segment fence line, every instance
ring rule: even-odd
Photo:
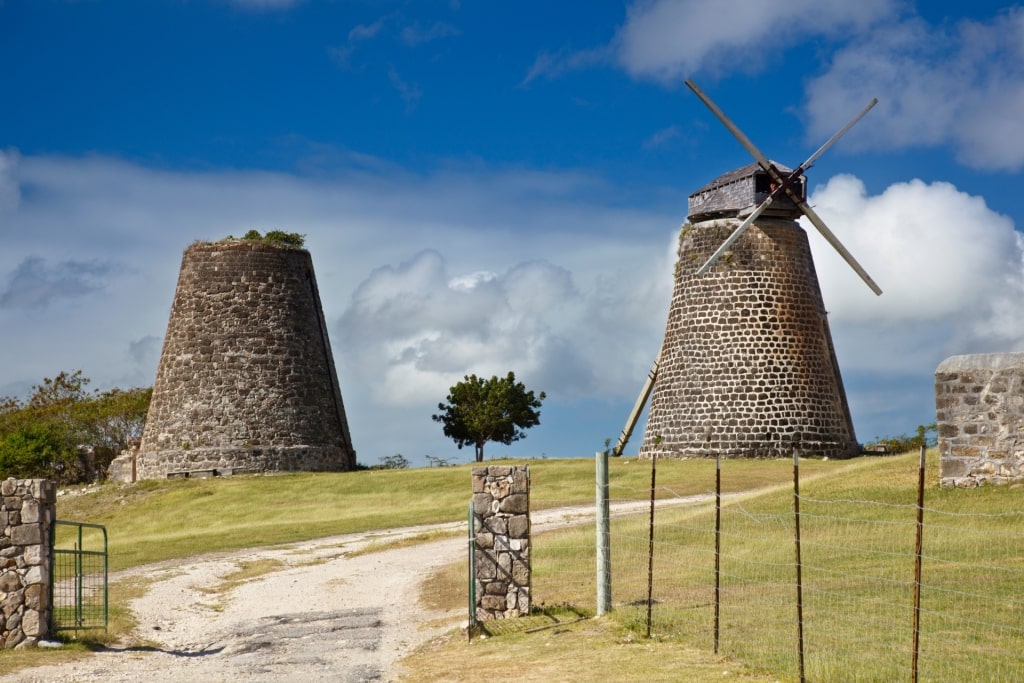
[[[841,681],[1004,681],[1024,679],[1024,513],[1019,488],[991,487],[970,490],[930,488],[924,505],[916,499],[916,468],[895,457],[878,476],[895,477],[901,485],[845,487],[833,478],[820,485],[794,483],[793,491],[753,496],[724,496],[716,513],[716,481],[731,476],[728,460],[708,476],[705,505],[659,505],[652,536],[645,508],[630,516],[613,516],[610,527],[613,617],[643,635],[650,615],[651,635],[718,652],[790,680]],[[533,541],[535,603],[567,603],[587,609],[595,603],[593,525],[542,534]],[[612,500],[643,500],[650,492],[617,485],[613,477],[609,487]],[[794,556],[795,508],[800,512],[799,556]],[[662,487],[658,499],[693,500]],[[798,590],[796,560],[801,564]]]

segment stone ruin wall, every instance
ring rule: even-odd
[[[475,539],[475,589],[476,597],[475,614],[478,622],[529,615],[531,607],[531,553],[529,503],[530,474],[527,466],[492,466],[472,469],[473,530]]]
[[[49,551],[51,529],[55,519],[56,491],[54,482],[42,479],[24,480],[9,478],[0,483],[0,650],[37,644],[48,636],[51,613],[49,587],[52,564]]]
[[[275,470],[339,471],[355,469],[356,462],[309,251],[265,243],[240,241],[194,244],[185,251],[141,446],[135,460],[138,479],[184,476],[197,472],[217,474]],[[110,470],[124,476],[132,467],[122,461]]]
[[[795,450],[832,457],[849,457],[859,452],[806,233],[794,220],[762,219],[754,223],[706,275],[696,276],[696,271],[740,223],[737,219],[719,219],[683,225],[680,237],[675,286],[640,457],[771,457],[791,454]]]
[[[945,486],[971,487],[989,483],[1005,483],[1024,480],[1024,353],[1004,353],[954,356],[943,361],[935,371],[936,420],[940,461],[940,484]]]

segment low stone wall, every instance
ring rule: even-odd
[[[989,483],[1004,483],[1024,479],[1024,353],[1004,353],[954,356],[943,361],[935,371],[935,388],[941,485],[968,487]]]
[[[475,616],[478,621],[517,617],[529,614],[531,607],[530,588],[531,584],[529,496],[530,479],[528,466],[490,466],[472,469],[473,519],[475,540],[476,594]]]
[[[51,612],[49,597],[49,584],[52,567],[49,549],[51,528],[55,518],[56,488],[52,481],[40,479],[20,480],[9,478],[0,483],[0,648],[7,649],[35,644],[48,636]]]

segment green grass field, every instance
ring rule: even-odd
[[[534,541],[533,595],[538,614],[492,637],[468,644],[458,632],[409,658],[410,680],[474,680],[528,660],[521,680],[795,680],[797,668],[792,507],[792,460],[736,460],[723,463],[723,492],[758,492],[725,500],[723,510],[720,654],[713,653],[714,508],[709,504],[657,512],[654,575],[653,638],[646,638],[647,520],[645,515],[613,521],[613,612],[606,618],[567,624],[562,616],[594,613],[594,528],[588,526],[538,535]],[[471,491],[468,466],[328,474],[289,474],[103,485],[98,491],[59,498],[58,518],[106,525],[113,570],[210,552],[273,545],[345,533],[465,519]],[[909,680],[913,546],[917,456],[801,462],[805,653],[808,680]],[[928,476],[920,680],[1011,680],[1024,674],[1020,658],[1024,540],[1019,487],[939,490],[934,470]],[[594,504],[593,460],[530,460],[532,509]],[[659,461],[657,467],[658,498],[713,492],[714,461]],[[612,500],[649,498],[650,464],[621,458],[610,463]],[[461,561],[434,576],[428,601],[456,609],[465,606],[465,565]],[[117,603],[119,593],[140,587],[114,585],[111,604],[116,634],[126,632],[131,618]],[[0,653],[0,668],[55,657],[63,654]],[[526,632],[535,619],[555,626]]]

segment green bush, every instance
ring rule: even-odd
[[[919,425],[914,435],[905,434],[897,436],[879,437],[865,445],[865,450],[869,452],[879,452],[897,454],[918,450],[922,447],[930,447],[936,445],[937,425],[933,423],[928,425]]]
[[[278,243],[297,248],[303,248],[305,241],[305,235],[298,233],[292,233],[276,230],[272,230],[263,235],[257,230],[253,229],[248,231],[241,239],[245,241],[253,241],[269,243]]]
[[[114,389],[104,392],[87,392],[86,385],[90,382],[80,371],[59,373],[55,378],[45,378],[26,402],[11,398],[0,399],[0,477],[51,478],[61,484],[76,483],[104,476],[111,460],[128,446],[128,442],[141,436],[152,393],[151,389]]]

